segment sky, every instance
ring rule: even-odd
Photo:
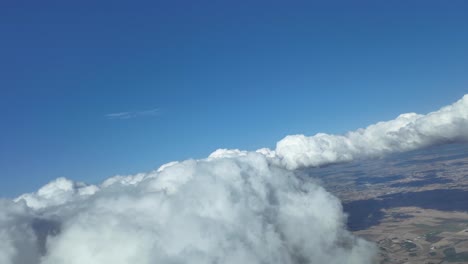
[[[468,91],[468,1],[195,1],[177,1],[77,1],[1,1],[0,7],[0,110],[2,114],[0,140],[0,197],[10,197],[34,190],[53,179],[63,177],[95,184],[110,176],[152,170],[169,161],[205,157],[218,148],[236,148],[248,150],[274,146],[277,141],[290,134],[341,133],[384,120],[390,120],[405,112],[427,113],[454,102]]]

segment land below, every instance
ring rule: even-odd
[[[357,235],[377,244],[379,251],[379,263],[412,263],[417,264],[468,263],[468,144],[448,144],[420,150],[373,159],[304,170],[303,174],[314,178],[342,200],[344,210],[348,215],[348,228]]]

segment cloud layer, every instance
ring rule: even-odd
[[[219,149],[205,159],[174,162],[162,166],[156,171],[128,176],[115,176],[95,186],[60,178],[46,185],[36,192],[22,195],[13,201],[0,199],[0,264],[39,264],[112,263],[116,264],[137,263],[270,263],[302,264],[311,263],[337,263],[361,264],[372,263],[376,251],[373,245],[350,234],[345,228],[346,219],[339,200],[309,179],[296,175],[294,169],[381,155],[410,150],[435,144],[468,139],[468,94],[461,99],[452,105],[426,115],[404,114],[393,120],[379,123],[342,135],[317,134],[311,137],[300,135],[289,136],[278,142],[275,150],[261,149],[255,152]]]
[[[332,135],[320,133],[310,137],[302,135],[290,135],[278,142],[275,151],[271,151],[274,158],[285,167],[289,169],[296,169],[301,167],[316,166],[332,163],[343,162],[361,158],[381,156],[390,153],[408,151],[433,145],[451,142],[468,140],[468,94],[450,106],[444,107],[437,111],[424,115],[413,113],[402,114],[393,120],[376,123],[365,128],[350,132],[344,135]]]

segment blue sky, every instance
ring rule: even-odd
[[[382,120],[392,119],[401,113],[410,111],[425,113],[456,101],[468,90],[468,1],[176,1],[1,1],[0,6],[0,109],[2,114],[0,140],[0,197],[13,196],[36,189],[52,179],[62,176],[94,184],[114,174],[127,174],[151,170],[168,161],[204,157],[217,148],[236,148],[252,150],[262,147],[274,147],[275,143],[287,134],[342,133]]]

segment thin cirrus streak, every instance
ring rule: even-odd
[[[339,263],[362,264],[373,263],[376,251],[375,246],[350,234],[345,228],[346,219],[339,200],[309,179],[296,175],[294,170],[301,167],[314,166],[411,150],[436,144],[468,139],[468,94],[451,105],[426,115],[404,114],[391,121],[382,122],[342,135],[319,134],[309,137],[302,135],[288,136],[277,143],[276,150],[261,149],[254,152],[218,149],[205,159],[174,162],[162,166],[156,171],[128,176],[115,176],[98,185],[89,185],[60,178],[46,185],[36,192],[23,195],[14,200],[0,200],[0,263],[12,264],[141,263]]]
[[[160,113],[159,109],[155,108],[156,109],[152,109],[140,111],[117,112],[115,113],[106,114],[105,117],[108,119],[130,119],[140,117],[156,116]]]

